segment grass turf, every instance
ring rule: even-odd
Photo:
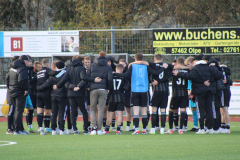
[[[50,133],[44,136],[40,136],[39,133],[34,133],[30,135],[6,135],[7,122],[0,122],[0,159],[139,159],[182,159],[186,160],[191,159],[239,159],[240,154],[240,150],[239,146],[240,142],[240,122],[231,122],[231,134],[196,135],[194,132],[184,132],[183,136],[175,132],[171,135],[160,135],[158,131],[155,135],[133,135],[129,132],[123,131],[121,135],[115,135],[115,132],[110,132],[110,135],[93,136],[80,134],[75,136],[73,134],[61,136],[60,135],[52,136]],[[8,141],[17,142],[17,144],[1,146],[1,144],[7,143],[1,141]],[[82,130],[82,122],[78,122],[78,128]],[[192,122],[189,122],[189,130],[192,126]],[[37,122],[32,125],[37,127]],[[124,122],[124,130],[125,128],[126,121]],[[26,123],[24,123],[26,129]]]

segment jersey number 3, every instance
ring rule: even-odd
[[[178,81],[176,81],[177,85],[185,85],[185,79],[178,78]]]

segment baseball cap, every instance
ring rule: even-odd
[[[24,55],[23,55],[19,58],[22,60],[27,60],[31,62],[32,60],[28,57],[30,56]]]

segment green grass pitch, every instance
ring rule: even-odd
[[[233,159],[240,159],[240,122],[231,122],[231,134],[196,135],[194,132],[185,132],[182,136],[175,132],[171,135],[160,135],[158,131],[156,135],[133,135],[129,132],[123,131],[121,135],[115,135],[115,132],[112,132],[108,135],[99,135],[94,136],[88,135],[73,135],[73,134],[61,136],[59,135],[53,136],[50,134],[44,136],[40,136],[37,132],[30,135],[6,135],[7,123],[5,122],[0,122],[0,160],[11,159],[63,159],[67,160],[74,159],[136,159],[173,159],[194,160],[192,159],[201,160],[199,159],[207,160],[211,159],[218,160],[222,159],[226,160]],[[18,142],[17,144],[7,145],[1,145],[9,143],[4,141]],[[78,122],[78,127],[82,132],[82,122]],[[192,128],[192,122],[189,122],[188,130]],[[36,129],[37,125],[36,121],[33,125]],[[125,128],[126,122],[124,122],[124,130]],[[148,128],[150,130],[150,124]]]

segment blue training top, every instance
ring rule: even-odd
[[[134,64],[132,65],[131,82],[131,91],[134,92],[148,92],[149,85],[148,74],[147,66],[146,65]]]

